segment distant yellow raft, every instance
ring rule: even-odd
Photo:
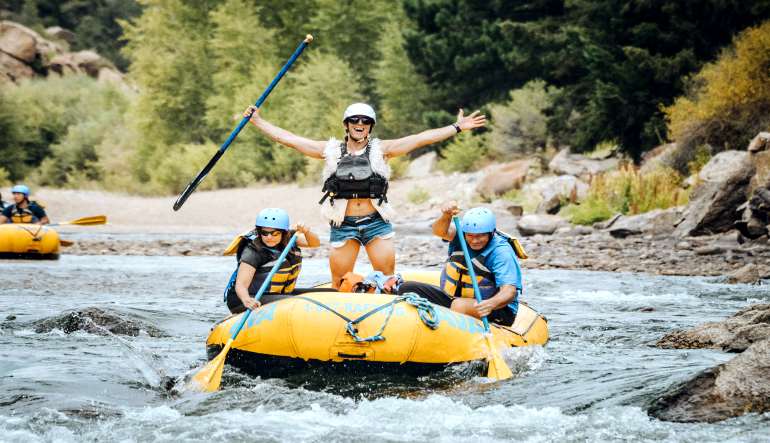
[[[405,302],[395,304],[391,315],[382,333],[383,341],[357,342],[348,331],[347,322],[339,314],[353,320],[395,299],[392,295],[328,292],[310,292],[289,299],[267,304],[251,314],[228,354],[227,363],[251,374],[266,377],[287,376],[296,371],[315,366],[343,366],[349,369],[365,371],[393,370],[421,374],[443,369],[449,365],[474,361],[485,361],[489,353],[481,321],[434,305],[438,327],[432,330],[421,320],[417,308]],[[493,340],[499,348],[546,344],[549,337],[547,320],[522,302],[514,324],[511,328],[492,325]],[[227,318],[214,326],[207,340],[207,352],[210,359],[217,355],[244,314],[238,314]],[[382,309],[355,325],[358,337],[368,337],[377,334],[388,316],[389,309]],[[404,273],[404,279],[436,284],[440,275],[435,272]],[[337,313],[319,305],[326,305]]]
[[[42,225],[30,224],[2,224],[0,227],[0,257],[5,258],[24,258],[47,259],[59,259],[60,241],[58,233],[53,229]]]

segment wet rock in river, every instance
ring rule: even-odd
[[[657,347],[668,349],[682,349],[715,348],[733,352],[739,352],[743,351],[756,342],[770,339],[770,304],[756,304],[743,309],[731,317],[721,321],[705,323],[687,331],[678,330],[667,334],[656,343]]]
[[[90,307],[81,310],[68,312],[49,318],[34,322],[34,330],[38,333],[43,333],[58,329],[67,334],[78,331],[82,331],[99,335],[105,335],[112,334],[119,335],[138,336],[142,330],[152,337],[160,337],[165,335],[161,330],[147,323],[133,319],[124,318],[124,314],[110,312],[94,307]]]
[[[746,284],[757,284],[761,283],[761,279],[770,278],[770,267],[759,265],[753,263],[749,263],[727,275],[727,282],[733,284],[741,283]]]
[[[762,413],[770,410],[770,345],[770,340],[764,340],[753,344],[741,354],[726,363],[702,372],[693,379],[677,387],[654,402],[647,412],[652,416],[662,420],[680,422],[713,422],[750,413]]]

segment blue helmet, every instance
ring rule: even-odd
[[[461,225],[463,232],[473,234],[490,233],[495,231],[496,227],[496,219],[494,214],[490,209],[478,207],[479,208],[472,208],[466,212],[462,219]]]
[[[256,221],[256,227],[265,227],[288,231],[290,226],[289,217],[288,213],[284,210],[279,208],[265,208],[259,212]]]
[[[30,191],[28,187],[24,185],[16,185],[12,187],[11,192],[12,193],[20,193],[24,195],[26,196],[24,197],[29,197]]]

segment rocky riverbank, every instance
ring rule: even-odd
[[[750,413],[761,413],[770,411],[770,325],[770,303],[751,306],[722,321],[706,323],[687,331],[674,331],[661,338],[656,345],[663,348],[687,349],[716,348],[740,354],[728,362],[701,372],[692,379],[674,387],[654,402],[649,409],[650,415],[663,420],[686,422],[700,421],[713,422]]]

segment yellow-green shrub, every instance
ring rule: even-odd
[[[573,223],[582,224],[590,224],[594,222],[604,220],[616,213],[630,215],[643,213],[656,209],[662,209],[682,205],[688,201],[689,193],[680,187],[682,178],[674,169],[663,167],[658,168],[642,175],[637,168],[632,165],[625,165],[617,170],[594,177],[590,185],[587,198],[578,205],[570,205],[561,214],[570,218]]]
[[[465,132],[456,136],[441,152],[442,159],[439,160],[438,165],[439,169],[449,172],[467,172],[477,169],[485,158],[488,151],[488,142],[486,134],[479,135],[475,135],[469,132]]]
[[[755,134],[770,127],[770,20],[761,25],[743,31],[734,39],[733,46],[723,52],[715,62],[707,65],[689,81],[689,92],[664,109],[668,122],[669,135],[680,145],[680,158],[676,165],[680,171],[684,171],[686,165],[694,159],[698,147],[708,144],[717,152],[727,149],[744,149]]]

